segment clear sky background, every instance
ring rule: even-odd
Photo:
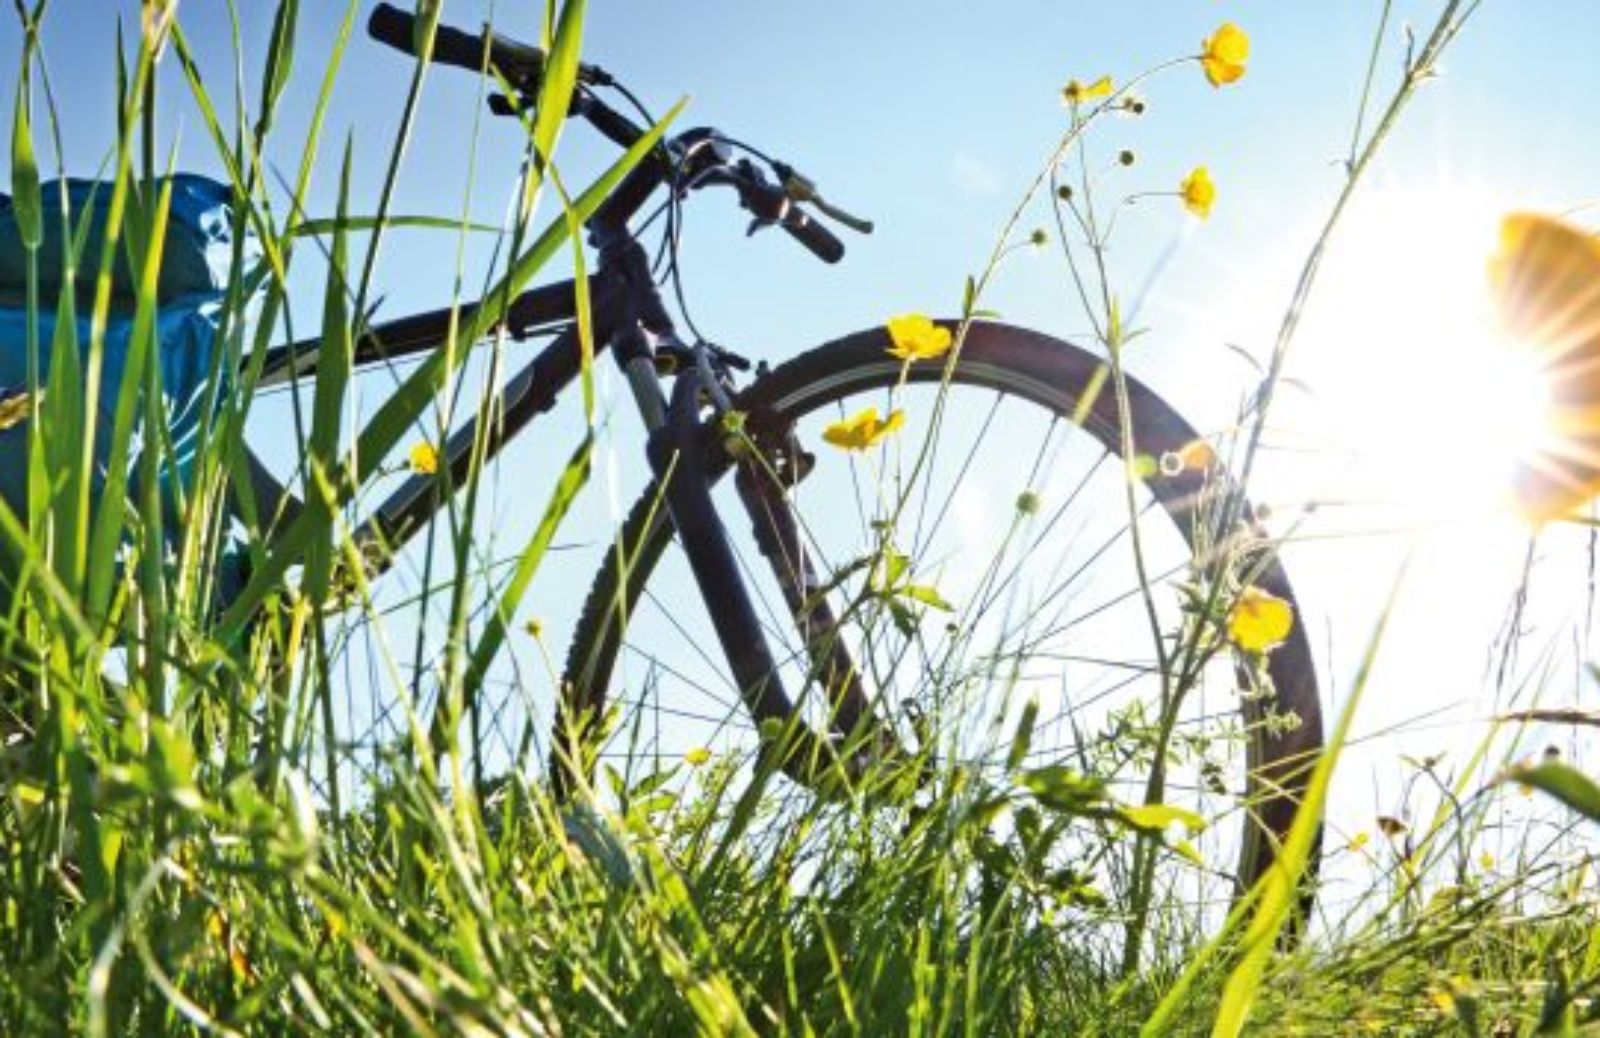
[[[1123,215],[1112,264],[1128,299],[1167,256],[1138,314],[1148,332],[1130,352],[1130,367],[1206,430],[1225,425],[1256,376],[1228,344],[1265,358],[1298,269],[1338,189],[1378,15],[1379,0],[1146,0],[1135,2],[635,2],[594,0],[586,34],[586,57],[607,67],[657,111],[690,94],[684,125],[711,124],[797,164],[837,202],[878,222],[838,267],[822,266],[779,234],[745,240],[739,210],[709,194],[691,203],[684,254],[695,320],[706,334],[754,357],[776,359],[904,310],[956,311],[963,277],[981,268],[1002,221],[1067,124],[1058,91],[1068,78],[1129,77],[1166,59],[1192,53],[1222,20],[1245,26],[1254,41],[1248,75],[1231,89],[1213,91],[1193,64],[1167,71],[1147,87],[1148,115],[1108,123],[1095,139],[1105,161],[1131,147],[1136,164],[1106,175],[1107,195],[1173,190],[1189,167],[1206,163],[1220,190],[1212,218],[1197,223],[1172,198],[1146,198]],[[1402,733],[1366,747],[1343,774],[1335,821],[1353,830],[1380,809],[1392,815],[1405,772],[1397,756],[1468,746],[1495,705],[1493,654],[1526,548],[1526,534],[1480,507],[1489,496],[1477,444],[1496,421],[1485,409],[1480,363],[1456,331],[1474,309],[1495,220],[1512,207],[1567,212],[1595,227],[1599,197],[1600,6],[1590,0],[1488,0],[1403,120],[1334,252],[1289,370],[1310,389],[1287,393],[1277,442],[1316,448],[1272,457],[1257,493],[1292,506],[1309,494],[1382,499],[1382,509],[1324,509],[1286,554],[1320,647],[1333,703],[1340,702],[1402,554],[1418,553],[1360,729]],[[520,136],[510,124],[478,126],[476,178],[463,161],[474,141],[474,77],[443,68],[432,76],[395,210],[500,219],[515,178]],[[56,0],[43,42],[63,118],[66,171],[85,176],[105,161],[114,132],[114,10],[138,17],[128,0]],[[405,90],[409,60],[356,35],[341,77],[311,208],[332,214],[340,139],[353,140],[356,208],[375,198]],[[1552,702],[1592,702],[1576,663],[1588,657],[1586,537],[1562,531],[1540,546],[1522,659],[1511,675],[1542,682]],[[987,303],[1010,320],[1076,339],[1085,335],[1058,252],[1016,253]],[[378,271],[387,316],[445,304],[451,295],[453,238],[408,230],[391,237]],[[270,160],[287,180],[299,162],[299,141],[344,4],[304,4],[293,84]],[[234,73],[226,6],[218,0],[184,0],[179,11],[213,92],[226,97]],[[162,141],[177,141],[181,168],[220,170],[170,62],[162,77]],[[1427,29],[1439,3],[1397,2],[1380,61],[1377,98],[1386,99],[1396,80],[1407,24]],[[248,99],[252,106],[274,5],[239,0]],[[574,124],[561,157],[568,183],[581,183],[615,151]],[[569,441],[558,434],[508,457],[536,487]],[[500,1],[491,14],[505,33],[535,39],[541,3]],[[302,260],[304,327],[314,327],[322,273]],[[445,21],[472,27],[491,15],[486,2],[447,2]],[[13,64],[21,50],[15,18],[0,18],[0,55]],[[569,586],[555,576],[543,585],[547,612],[558,615]],[[283,442],[281,421],[265,408],[262,438]],[[484,256],[472,254],[468,285],[481,275]]]

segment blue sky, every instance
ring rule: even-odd
[[[1172,252],[1139,315],[1148,332],[1130,354],[1130,366],[1205,428],[1224,423],[1254,377],[1228,344],[1264,357],[1295,275],[1337,190],[1381,2],[1258,0],[1154,0],[1115,4],[1043,0],[987,5],[954,2],[632,3],[598,0],[591,5],[585,50],[658,110],[691,95],[684,125],[711,124],[797,164],[841,204],[879,223],[836,268],[817,263],[779,234],[745,240],[740,212],[720,197],[691,204],[684,255],[695,318],[706,333],[754,357],[775,359],[903,310],[954,311],[964,277],[981,267],[1004,217],[1067,123],[1057,91],[1068,78],[1111,74],[1120,82],[1161,61],[1198,51],[1200,40],[1225,19],[1246,27],[1254,42],[1247,77],[1216,92],[1188,64],[1150,83],[1146,117],[1108,123],[1094,141],[1106,163],[1124,146],[1138,155],[1132,169],[1107,174],[1108,195],[1172,189],[1191,166],[1206,163],[1220,188],[1212,219],[1197,224],[1170,198],[1147,198],[1124,215],[1112,259],[1117,279],[1130,296],[1168,249]],[[1600,96],[1600,8],[1589,0],[1488,0],[1405,118],[1367,185],[1375,200],[1336,247],[1290,370],[1319,393],[1314,404],[1289,402],[1283,423],[1318,446],[1399,437],[1482,424],[1482,414],[1452,409],[1471,363],[1413,319],[1422,307],[1469,308],[1473,290],[1465,281],[1429,297],[1410,273],[1478,259],[1455,229],[1486,224],[1512,206],[1569,212],[1599,224],[1600,159],[1593,105]],[[1302,595],[1312,601],[1335,691],[1343,689],[1400,554],[1420,551],[1384,691],[1372,707],[1372,729],[1441,705],[1468,719],[1485,715],[1484,665],[1521,559],[1523,535],[1450,521],[1408,539],[1337,538],[1290,549]],[[428,89],[395,211],[455,216],[467,202],[476,219],[498,222],[514,180],[519,135],[509,124],[479,126],[476,179],[469,183],[463,159],[473,144],[473,77],[439,69]],[[43,40],[63,119],[66,170],[83,176],[105,159],[114,129],[114,9],[137,15],[127,0],[57,0]],[[338,142],[348,133],[356,154],[354,198],[374,199],[410,69],[404,57],[354,37],[333,107],[312,209],[332,212]],[[1056,252],[1014,254],[988,303],[1011,320],[1075,338],[1085,331]],[[453,241],[433,231],[394,234],[378,271],[389,315],[445,303],[451,291]],[[288,178],[299,160],[298,142],[343,4],[304,4],[293,85],[270,161]],[[1589,632],[1577,621],[1582,541],[1558,534],[1542,549],[1540,638],[1584,653]],[[226,4],[185,0],[179,13],[219,97],[233,79]],[[216,172],[217,165],[170,62],[162,78],[162,143],[178,142],[180,167]],[[1394,86],[1407,23],[1426,29],[1439,3],[1397,2],[1379,65],[1379,98]],[[273,5],[243,0],[240,26],[252,102]],[[569,183],[581,183],[615,152],[574,124],[561,159]],[[1326,479],[1291,458],[1268,467],[1264,495],[1290,498]],[[542,4],[499,2],[492,10],[504,32],[532,39]],[[489,15],[487,3],[447,2],[445,21],[472,27]],[[0,18],[0,55],[21,52],[15,18]],[[308,265],[305,314],[317,313],[321,274]],[[1562,698],[1580,694],[1570,671],[1561,670]],[[1389,343],[1385,328],[1413,328],[1410,341]],[[9,104],[0,107],[0,131],[9,133]]]
[[[732,336],[761,325],[779,349],[874,320],[887,308],[949,309],[964,275],[982,262],[999,221],[1064,124],[1055,92],[1068,77],[1111,73],[1121,80],[1167,57],[1195,52],[1202,37],[1225,18],[1246,26],[1255,41],[1250,73],[1235,89],[1212,91],[1191,65],[1166,74],[1150,87],[1151,113],[1100,138],[1107,147],[1132,146],[1141,160],[1122,182],[1131,190],[1168,189],[1193,163],[1208,163],[1222,191],[1215,216],[1182,250],[1160,290],[1177,299],[1209,292],[1217,264],[1237,268],[1303,245],[1339,181],[1332,162],[1346,147],[1379,3],[1012,3],[980,10],[964,3],[632,4],[602,1],[591,5],[586,49],[657,109],[690,94],[689,123],[707,122],[791,158],[842,202],[877,219],[878,234],[858,240],[841,268],[824,268],[777,236],[745,244],[738,212],[708,197],[694,207],[687,246],[705,323]],[[1545,204],[1577,203],[1591,196],[1597,148],[1585,108],[1600,94],[1600,71],[1584,54],[1597,37],[1595,9],[1581,0],[1488,3],[1447,63],[1447,77],[1419,100],[1382,172],[1422,180],[1442,174],[1478,176]],[[134,4],[60,0],[46,28],[45,49],[64,115],[68,170],[93,170],[113,137],[113,7],[132,13]],[[358,37],[348,53],[316,199],[331,210],[336,140],[348,131],[356,147],[356,198],[373,196],[405,86],[405,59]],[[469,188],[459,159],[471,144],[473,77],[442,69],[431,84],[398,202],[402,211],[455,213]],[[297,140],[343,4],[304,4],[295,78],[273,159],[286,176],[298,160]],[[1074,330],[1082,326],[1057,292],[1059,267],[1040,262],[1006,280],[998,308],[1020,321]],[[225,4],[187,0],[179,9],[215,92],[226,97],[233,72]],[[516,132],[506,125],[483,126],[473,209],[488,220],[497,218],[515,170]],[[1152,203],[1140,207],[1121,251],[1132,282],[1185,223],[1175,208]],[[164,77],[164,139],[179,141],[181,166],[217,168],[170,62]],[[449,295],[449,272],[419,266],[397,245],[382,271],[392,295],[436,303]],[[240,23],[252,97],[274,5],[245,2]],[[536,36],[539,3],[502,1],[492,8],[497,25],[524,38]],[[609,153],[576,126],[565,158],[575,182]],[[1400,24],[1428,18],[1435,4],[1400,3],[1382,68],[1394,72]],[[447,3],[447,19],[471,27],[489,15],[489,4]],[[0,53],[18,53],[15,18],[0,19]],[[762,275],[728,293],[714,291],[734,273]],[[1269,281],[1276,272],[1254,268],[1246,276]]]

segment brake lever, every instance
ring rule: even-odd
[[[808,203],[819,212],[861,234],[871,234],[874,229],[874,222],[853,215],[824,199],[818,191],[814,181],[800,173],[791,166],[782,162],[773,162],[773,168],[779,178],[782,187],[791,200],[800,203]]]
[[[752,236],[758,231],[778,225],[783,219],[792,203],[780,186],[772,185],[757,167],[747,159],[741,159],[729,174],[729,181],[739,192],[742,205],[753,215],[746,229],[746,236]]]

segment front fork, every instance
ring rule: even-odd
[[[843,639],[824,584],[815,569],[784,488],[799,485],[812,461],[799,445],[792,428],[768,428],[757,417],[750,429],[755,457],[738,456],[734,483],[745,509],[752,520],[754,539],[778,581],[787,608],[805,645],[814,678],[825,688],[832,713],[829,728],[845,735],[856,732],[870,717],[870,709],[856,666]]]
[[[784,688],[749,590],[711,496],[708,463],[721,431],[720,406],[709,422],[701,419],[705,396],[721,394],[708,365],[700,363],[679,375],[647,446],[648,457],[684,551],[743,700],[759,727],[768,720],[780,722],[797,752],[785,751],[780,762],[785,772],[803,781],[815,773],[810,765],[834,759],[832,741],[809,739],[800,725],[790,723],[796,707]],[[784,441],[776,450],[737,460],[736,486],[754,527],[755,541],[779,582],[788,609],[805,642],[813,671],[827,689],[832,711],[829,729],[849,735],[871,720],[856,668],[838,633],[838,625],[804,547],[802,536],[782,487],[801,476],[802,455],[788,430],[779,430]],[[661,400],[654,368],[641,358],[628,364],[629,379],[649,423],[648,393]]]

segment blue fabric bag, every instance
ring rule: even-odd
[[[156,349],[169,435],[175,456],[162,473],[163,496],[171,516],[175,479],[187,487],[198,451],[211,372],[216,361],[217,330],[232,260],[231,189],[201,176],[182,174],[172,177],[172,198],[159,280]],[[27,315],[23,305],[26,259],[10,200],[0,195],[0,400],[27,392]],[[125,376],[143,378],[142,372],[126,372],[132,329],[134,288],[129,263],[120,255],[113,269],[113,310],[104,338],[104,363],[98,400],[86,401],[87,413],[96,424],[96,492],[105,480],[117,398]],[[57,301],[63,285],[59,181],[43,185],[45,233],[39,256],[40,294],[36,324],[41,386],[48,383]],[[87,212],[92,221],[77,280],[79,292],[90,288],[99,259],[112,185],[94,181],[66,180],[66,190],[74,224]],[[19,515],[26,508],[26,424],[0,431],[0,495]],[[86,356],[91,335],[87,317],[76,322],[79,352]],[[138,458],[138,437],[148,433],[137,425],[130,465]],[[136,424],[144,414],[142,391]]]
[[[181,305],[162,308],[158,316],[156,349],[167,419],[167,434],[173,443],[173,462],[162,470],[163,491],[169,510],[175,500],[172,479],[187,487],[197,457],[209,387],[209,375],[216,358],[220,303],[190,298]],[[131,316],[120,316],[108,323],[104,344],[104,363],[99,399],[86,402],[88,417],[96,423],[95,491],[103,485],[107,469],[117,397],[125,377],[142,378],[142,373],[126,371],[133,323]],[[27,391],[26,314],[22,309],[0,308],[0,400]],[[0,432],[0,496],[20,515],[26,506],[27,426],[21,423]],[[55,326],[54,314],[44,313],[37,320],[42,385],[47,381]],[[90,331],[88,319],[77,321],[78,348],[86,354]],[[138,436],[145,432],[136,421],[136,437],[129,458],[130,469],[138,457]],[[143,416],[142,399],[135,420]]]
[[[178,174],[146,186],[143,195],[150,205],[170,178],[172,192],[157,297],[164,304],[193,294],[216,295],[226,289],[232,257],[232,191],[228,186],[195,174]],[[74,236],[86,215],[89,221],[89,230],[77,264],[76,284],[80,292],[91,291],[103,248],[113,185],[100,181],[69,179],[42,184],[43,239],[39,251],[40,298],[53,303],[62,288],[65,250],[61,235],[63,183]],[[22,246],[14,207],[9,196],[0,195],[0,304],[21,306],[25,287],[26,253]],[[131,306],[136,293],[131,267],[124,251],[127,235],[122,236],[112,271],[113,300],[122,307]]]

